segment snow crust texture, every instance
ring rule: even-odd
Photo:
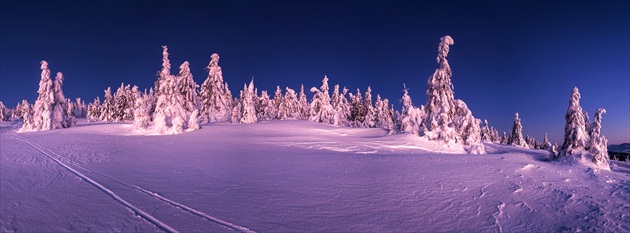
[[[348,128],[305,121],[263,121],[257,124],[208,123],[192,133],[156,137],[140,135],[131,123],[86,123],[80,119],[78,126],[62,130],[17,134],[18,123],[0,122],[0,231],[7,232],[156,232],[410,232],[627,232],[630,227],[630,165],[612,160],[610,172],[576,163],[548,162],[547,151],[484,142],[488,154],[470,155],[461,144],[445,144],[408,134],[388,136],[386,129]]]

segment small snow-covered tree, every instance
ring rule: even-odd
[[[310,109],[309,121],[325,123],[333,123],[333,109],[330,100],[328,81],[327,75],[322,81],[322,85],[318,90],[315,86],[311,88],[311,92],[315,93],[311,102]]]
[[[271,107],[270,106],[270,98],[266,90],[265,90],[261,92],[261,96],[258,99],[258,104],[254,106],[256,107],[256,111],[257,119],[262,120],[271,120],[270,114],[269,112]]]
[[[602,108],[599,108],[596,113],[594,117],[594,121],[592,124],[592,129],[590,135],[589,147],[589,151],[592,156],[593,163],[597,166],[610,171],[609,162],[609,157],[607,149],[607,140],[601,133],[601,125],[602,115],[606,113],[606,110]]]
[[[473,154],[481,154],[485,153],[485,149],[481,141],[480,124],[480,120],[475,118],[470,111],[467,106],[462,100],[456,99],[454,103],[455,103],[455,116],[453,122],[456,127],[456,129],[463,141],[463,144],[469,146],[467,152]]]
[[[547,150],[551,147],[551,143],[549,142],[547,133],[545,133],[543,140],[542,145],[540,149]]]
[[[232,101],[232,96],[227,83],[223,79],[221,67],[218,65],[219,59],[219,55],[215,53],[211,55],[211,61],[207,67],[208,73],[207,78],[202,85],[199,94],[199,98],[201,105],[201,116],[202,122],[209,122],[226,121],[230,119],[231,110],[233,106]]]
[[[582,151],[586,149],[588,140],[589,140],[587,131],[586,130],[585,117],[579,102],[581,96],[577,87],[574,87],[572,91],[571,98],[569,102],[569,107],[565,116],[566,121],[564,141],[559,151],[561,156],[569,156],[574,154],[574,150],[576,152]]]
[[[114,121],[114,114],[115,110],[114,99],[111,92],[111,88],[109,86],[104,92],[104,98],[103,102],[100,107],[100,114],[99,118],[101,121],[105,121],[110,122]]]
[[[389,100],[387,99],[381,100],[381,99],[380,95],[377,95],[377,100],[375,106],[375,107],[377,114],[377,126],[381,128],[385,129],[389,131],[389,135],[395,133],[395,127],[393,107],[388,107],[389,105]]]
[[[86,117],[88,121],[96,121],[100,120],[100,116],[101,114],[100,110],[101,106],[100,105],[100,101],[99,97],[96,97],[92,103],[88,104],[87,111],[87,117]]]
[[[268,107],[268,113],[270,118],[274,120],[280,119],[280,115],[279,113],[280,107],[283,101],[282,91],[278,85],[274,94],[274,98],[270,101],[270,103]]]
[[[400,113],[398,121],[399,128],[398,131],[403,132],[411,133],[417,135],[423,129],[421,125],[424,118],[425,110],[423,105],[419,108],[414,107],[411,97],[408,94],[408,90],[405,84],[403,84],[404,88],[403,91],[403,95],[400,100],[402,104],[402,110]]]
[[[481,139],[484,141],[492,141],[492,134],[488,124],[487,118],[485,121],[484,119],[483,125],[481,128]]]
[[[199,110],[195,109],[191,114],[189,119],[188,122],[188,131],[194,131],[200,129],[199,121],[198,116]]]
[[[369,85],[365,93],[365,97],[363,101],[366,112],[365,119],[363,123],[363,127],[372,128],[376,127],[377,122],[376,122],[378,117],[377,113],[373,105],[372,104],[372,93],[371,88]]]
[[[75,110],[75,106],[72,101],[68,98],[66,101],[66,111],[65,113],[67,118],[68,126],[69,127],[76,126],[77,119],[76,118],[74,114]]]
[[[522,135],[522,127],[520,118],[518,113],[516,113],[514,119],[514,121],[512,131],[510,136],[508,140],[508,144],[527,148],[528,147]]]
[[[357,91],[356,95],[354,95],[350,94],[350,116],[349,120],[350,126],[355,127],[365,127],[365,122],[367,113],[367,109],[365,105],[363,103],[363,98],[361,93],[359,89],[357,89]]]
[[[66,115],[66,99],[63,93],[62,87],[64,78],[62,73],[58,72],[55,78],[53,85],[54,99],[53,106],[52,119],[52,123],[53,129],[57,129],[70,127],[70,123],[68,118]]]
[[[299,101],[297,95],[294,90],[288,87],[286,87],[286,92],[284,96],[284,99],[281,104],[278,111],[278,115],[280,120],[295,120],[299,119]]]
[[[50,78],[50,71],[48,67],[48,63],[45,61],[41,61],[41,78],[38,91],[38,97],[33,107],[33,114],[28,114],[24,116],[24,123],[19,132],[31,131],[48,130],[54,129],[53,126],[52,117],[55,97],[54,94],[53,82]]]
[[[134,123],[133,125],[136,130],[143,130],[147,128],[150,124],[150,112],[149,114],[150,107],[146,101],[148,97],[146,93],[144,95],[138,91],[134,91],[135,98],[134,107]],[[134,89],[138,89],[135,86]]]
[[[309,116],[309,111],[310,109],[308,101],[306,95],[304,91],[304,85],[301,85],[300,94],[299,92],[298,99],[299,105],[298,109],[299,113],[299,119],[302,120],[308,120]]]
[[[249,85],[244,84],[244,88],[242,92],[241,100],[241,110],[239,123],[243,124],[247,124],[256,123],[257,121],[256,111],[254,105],[254,101],[253,96],[255,95],[254,90],[254,83],[253,78]]]

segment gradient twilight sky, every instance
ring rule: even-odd
[[[324,75],[328,75],[330,85],[339,84],[355,92],[358,87],[364,92],[367,86],[399,108],[404,82],[410,89],[410,94],[416,106],[426,103],[427,78],[436,70],[437,47],[441,36],[451,35],[455,41],[448,58],[452,68],[455,97],[465,101],[475,117],[486,120],[501,131],[511,131],[515,111],[521,116],[524,133],[541,139],[546,131],[552,141],[562,143],[564,119],[572,87],[578,86],[582,95],[581,106],[592,117],[597,108],[604,107],[608,112],[603,119],[603,133],[612,145],[630,141],[630,1],[289,1],[2,1],[0,5],[0,100],[12,108],[23,98],[34,103],[40,77],[39,62],[47,59],[53,75],[60,70],[66,77],[63,88],[67,98],[81,97],[89,103],[109,86],[115,90],[121,83],[137,85],[142,89],[152,87],[161,64],[161,45],[168,45],[174,74],[182,62],[189,61],[196,83],[201,84],[206,78],[205,69],[212,53],[219,53],[224,76],[234,96],[254,76],[258,90],[274,91],[276,85],[293,88],[319,86]]]

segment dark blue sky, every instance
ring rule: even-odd
[[[11,108],[24,97],[32,104],[36,98],[40,71],[38,61],[47,60],[53,73],[60,71],[65,74],[64,93],[69,98],[80,97],[90,102],[109,86],[116,88],[123,82],[145,88],[152,87],[161,64],[161,45],[168,45],[174,74],[183,61],[189,61],[196,82],[200,84],[206,79],[205,69],[213,52],[220,53],[224,76],[234,95],[254,76],[257,89],[273,91],[276,85],[293,88],[319,86],[324,75],[328,75],[331,86],[337,83],[354,91],[371,86],[373,91],[395,103],[398,109],[403,83],[407,84],[415,105],[426,104],[426,81],[437,66],[435,59],[440,36],[449,34],[456,40],[448,56],[454,75],[455,97],[464,100],[477,118],[486,119],[501,131],[510,131],[514,113],[518,111],[522,119],[524,133],[541,139],[546,131],[554,142],[562,142],[564,119],[572,87],[578,86],[582,95],[582,107],[592,115],[599,106],[609,110],[603,120],[603,132],[611,143],[630,142],[630,1],[382,1],[65,1],[0,1],[0,99]]]

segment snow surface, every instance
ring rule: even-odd
[[[449,147],[408,134],[388,136],[386,130],[346,128],[303,121],[273,121],[254,124],[236,124],[216,123],[204,124],[200,130],[180,135],[147,136],[151,131],[137,132],[130,123],[88,123],[80,121],[77,127],[60,130],[25,133],[15,133],[20,123],[0,122],[0,231],[5,232],[138,232],[166,231],[171,232],[311,232],[504,232],[549,232],[553,231],[630,232],[630,164],[613,161],[610,171],[595,170],[587,166],[547,161],[548,152],[495,144],[484,144],[490,154],[480,155],[463,154],[465,149],[455,146]]]

